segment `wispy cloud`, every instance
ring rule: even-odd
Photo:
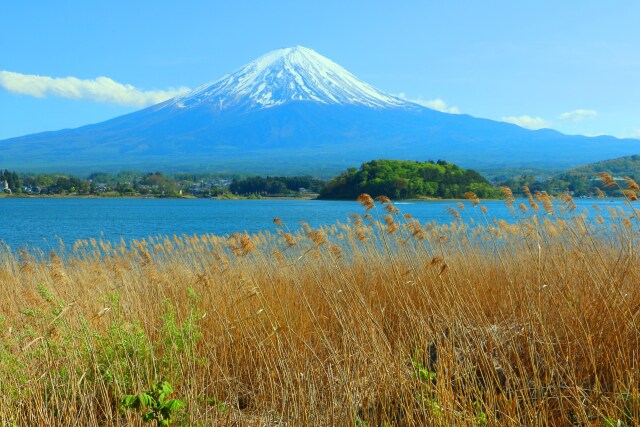
[[[442,112],[453,114],[460,114],[460,110],[455,106],[449,106],[446,102],[439,98],[431,100],[417,99],[409,99],[404,92],[397,94],[396,96],[400,98],[426,107],[435,110]]]
[[[640,127],[630,127],[632,128],[627,128],[617,135],[616,136],[620,138],[627,138],[640,139]]]
[[[450,106],[440,98],[430,100],[413,100],[413,102],[417,103],[426,107],[439,111],[454,114],[459,114],[460,110],[455,106]]]
[[[173,88],[166,90],[141,90],[129,84],[121,84],[107,77],[98,77],[92,80],[85,80],[74,77],[55,78],[44,76],[24,74],[7,71],[0,71],[0,86],[9,92],[41,98],[51,96],[74,99],[117,104],[139,107],[143,107],[164,101],[175,96],[189,92],[187,87]]]
[[[596,117],[598,113],[594,110],[580,109],[576,109],[576,110],[565,112],[559,115],[558,118],[562,120],[566,120],[575,122],[579,122],[588,119],[592,119]]]
[[[514,116],[507,117],[503,117],[501,120],[505,122],[511,123],[527,129],[535,130],[550,127],[550,123],[544,119],[540,117],[533,117],[525,115],[516,117]]]

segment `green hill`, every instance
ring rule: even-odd
[[[481,198],[490,198],[498,196],[497,192],[484,177],[475,171],[461,168],[457,165],[440,160],[436,162],[431,161],[425,162],[397,160],[375,160],[361,164],[360,169],[351,168],[329,181],[320,193],[320,198],[329,199],[354,199],[363,193],[367,193],[374,197],[383,195],[396,199],[423,198],[463,198],[465,192],[474,192]]]
[[[628,176],[634,179],[640,178],[640,155],[633,155],[585,165],[575,168],[568,171],[565,173],[574,176],[591,176],[596,174],[599,172],[606,172],[613,175]]]
[[[557,194],[566,191],[573,192],[574,196],[583,196],[594,195],[597,187],[609,196],[622,196],[619,186],[605,187],[598,178],[598,172],[605,172],[612,175],[621,188],[626,188],[627,184],[624,178],[629,177],[637,181],[640,180],[640,155],[632,155],[581,166],[556,175],[545,181],[538,181],[530,176],[523,176],[505,181],[500,184],[510,187],[515,193],[520,195],[522,186],[526,185],[533,191],[545,191],[551,194]]]

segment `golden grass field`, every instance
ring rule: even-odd
[[[124,396],[143,392],[162,380],[172,384],[172,397],[186,403],[171,417],[171,425],[256,426],[262,425],[303,426],[631,426],[640,425],[640,284],[639,223],[634,209],[610,210],[588,222],[568,197],[561,201],[539,194],[512,209],[517,222],[494,221],[478,199],[453,209],[451,225],[423,224],[403,214],[383,198],[380,204],[362,196],[363,212],[323,229],[304,228],[294,233],[276,218],[273,233],[159,237],[120,245],[82,240],[56,254],[13,253],[7,247],[0,255],[0,425],[29,426],[143,425],[144,410],[123,410]],[[472,225],[458,220],[459,216],[476,218]]]

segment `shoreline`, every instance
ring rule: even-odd
[[[219,200],[306,200],[318,200],[317,197],[285,196],[281,196],[267,197],[263,196],[258,198],[249,196],[217,197],[197,197],[192,195],[172,196],[129,195],[125,196],[106,195],[108,196],[94,195],[64,195],[56,194],[50,195],[0,194],[0,199],[86,199],[168,199],[179,200],[183,199],[188,200],[202,199]]]
[[[12,194],[0,193],[0,200],[3,199],[160,199],[183,200],[196,200],[200,199],[205,200],[249,200],[253,201],[268,200],[286,200],[307,201],[311,200],[322,201],[357,201],[354,199],[345,199],[319,198],[317,194],[302,196],[262,196],[258,197],[248,196],[216,197],[199,197],[191,195],[173,196],[130,195],[124,196],[119,196],[109,195],[105,196],[97,195],[62,195],[58,194],[48,195],[40,195]],[[443,198],[427,198],[397,199],[391,199],[392,203],[421,202],[466,202],[470,199],[462,198],[455,198],[451,199]],[[608,200],[612,201],[624,199],[623,197],[606,197],[602,199],[577,197],[573,200]],[[503,201],[506,199],[498,198],[484,198],[479,201]],[[526,198],[522,197],[515,200],[526,200]]]
[[[160,199],[183,200],[196,200],[200,199],[205,200],[245,200],[249,201],[274,200],[286,200],[307,201],[311,200],[322,201],[357,201],[354,199],[346,199],[320,198],[316,195],[312,196],[263,196],[259,197],[245,196],[221,197],[198,197],[190,195],[184,196],[151,196],[145,195],[123,196],[76,195],[26,195],[0,194],[0,199]],[[462,198],[447,199],[443,198],[413,198],[411,199],[391,199],[392,203],[419,202],[427,202],[450,201],[455,202],[460,201],[462,202],[470,200]],[[479,200],[483,201],[499,201],[504,199],[488,198]]]

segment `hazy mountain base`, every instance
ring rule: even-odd
[[[343,170],[374,158],[430,160],[444,159],[475,170],[521,167],[533,167],[543,169],[560,169],[640,152],[640,141],[601,137],[567,136],[551,130],[530,131],[511,124],[437,112],[426,108],[378,110],[363,107],[326,105],[302,102],[235,114],[206,109],[183,111],[157,110],[153,107],[105,122],[76,129],[43,133],[0,141],[0,164],[7,168],[24,171],[49,171],[60,170],[70,173],[88,173],[98,170],[115,171],[130,169],[193,172],[197,171],[288,175],[315,174],[327,178]]]

